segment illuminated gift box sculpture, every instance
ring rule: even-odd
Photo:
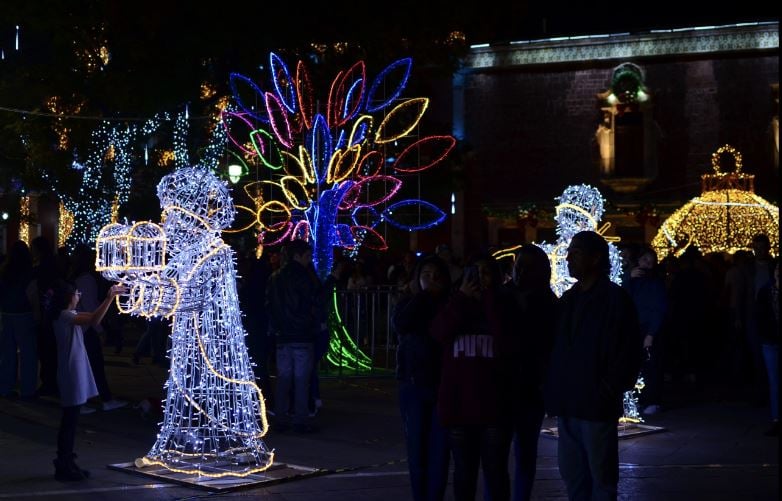
[[[210,172],[196,168],[182,168],[164,177],[157,187],[162,209],[162,227],[148,222],[129,225],[112,224],[103,228],[97,241],[97,267],[107,279],[127,284],[130,292],[119,301],[121,311],[135,315],[171,318],[170,368],[162,425],[155,444],[145,457],[135,461],[138,468],[157,464],[172,472],[215,477],[244,477],[266,469],[272,464],[273,454],[261,440],[268,428],[263,397],[255,382],[245,343],[237,295],[233,250],[219,238],[221,231],[232,223],[235,212],[227,187]]]

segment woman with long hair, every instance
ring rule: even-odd
[[[399,382],[399,404],[407,447],[409,472],[414,501],[442,500],[446,489],[449,463],[449,453],[447,433],[436,417],[437,393],[440,379],[441,347],[431,336],[431,324],[436,314],[444,307],[449,295],[450,280],[447,263],[436,256],[429,256],[416,263],[409,286],[410,293],[401,298],[395,307],[392,319],[393,327],[398,339],[397,360],[397,378]]]
[[[454,462],[454,494],[457,501],[475,499],[479,469],[482,465],[486,497],[495,500],[508,500],[510,491],[508,468],[508,456],[511,437],[509,371],[512,360],[512,344],[509,334],[510,297],[503,288],[500,268],[496,260],[489,254],[481,254],[472,258],[464,271],[460,287],[449,299],[433,321],[432,334],[441,344],[443,357],[437,407],[441,423],[448,429],[450,445]]]
[[[511,327],[514,343],[512,371],[513,389],[512,407],[514,464],[513,477],[513,501],[530,500],[536,471],[537,449],[540,430],[545,411],[543,399],[542,386],[553,346],[556,299],[550,285],[551,270],[548,256],[541,248],[533,244],[525,244],[519,250],[513,267],[512,282],[509,286],[513,300],[514,310]]]

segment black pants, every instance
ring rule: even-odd
[[[479,466],[481,465],[486,485],[484,490],[492,501],[499,501],[508,500],[510,496],[510,485],[508,469],[508,458],[512,432],[510,427],[467,426],[449,428],[449,439],[455,467],[453,478],[454,486],[454,496],[457,501],[467,500],[471,501],[475,500]]]
[[[76,429],[80,412],[81,405],[62,407],[62,415],[57,440],[57,458],[64,460],[70,460],[73,454]]]
[[[84,331],[83,335],[84,343],[97,388],[101,399],[105,402],[112,400],[112,395],[106,377],[104,364],[104,360],[101,342],[99,335],[94,329],[90,327]]]

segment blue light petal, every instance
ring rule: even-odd
[[[366,107],[366,111],[370,113],[380,110],[388,106],[397,99],[404,89],[406,85],[411,71],[412,63],[412,58],[403,58],[391,64],[382,71],[374,80],[367,95]],[[380,91],[385,92],[386,87],[385,82],[387,75],[400,67],[404,69],[404,75],[388,98],[384,100],[378,105],[371,104],[380,98],[375,95]]]
[[[394,203],[386,208],[381,214],[382,220],[398,228],[410,231],[426,229],[434,226],[442,222],[446,217],[446,213],[431,203],[426,201],[414,199],[409,199]],[[433,217],[430,221],[421,223],[416,225],[408,225],[396,220],[393,216],[393,212],[403,207],[409,206],[417,206],[418,208],[433,213],[435,217]]]
[[[295,86],[291,77],[287,66],[281,58],[274,53],[270,53],[270,64],[272,75],[272,79],[277,95],[287,110],[291,113],[296,113],[297,109],[297,99],[295,91]],[[287,98],[282,92],[287,86]],[[285,81],[280,81],[281,75],[284,75]]]

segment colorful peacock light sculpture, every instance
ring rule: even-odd
[[[227,136],[237,150],[229,153],[249,171],[248,163],[262,165],[261,174],[269,177],[243,186],[254,206],[237,206],[238,210],[251,214],[251,223],[230,231],[258,230],[258,250],[295,239],[308,240],[313,248],[313,260],[318,277],[324,281],[332,269],[335,249],[354,254],[361,247],[384,251],[388,246],[377,225],[386,223],[403,230],[417,231],[439,224],[447,215],[429,201],[413,198],[392,201],[403,185],[402,176],[426,170],[440,163],[456,145],[456,139],[449,135],[435,135],[419,138],[415,133],[430,101],[425,97],[402,98],[412,67],[412,59],[405,58],[388,65],[368,84],[366,64],[361,60],[345,71],[339,71],[331,82],[324,110],[320,110],[309,72],[302,61],[298,61],[294,77],[282,58],[271,52],[269,59],[272,90],[264,91],[249,78],[237,73],[229,75],[237,110],[223,113],[231,121]],[[327,359],[335,365],[369,369],[370,359],[355,346],[341,323],[336,307],[331,307],[332,337]]]

